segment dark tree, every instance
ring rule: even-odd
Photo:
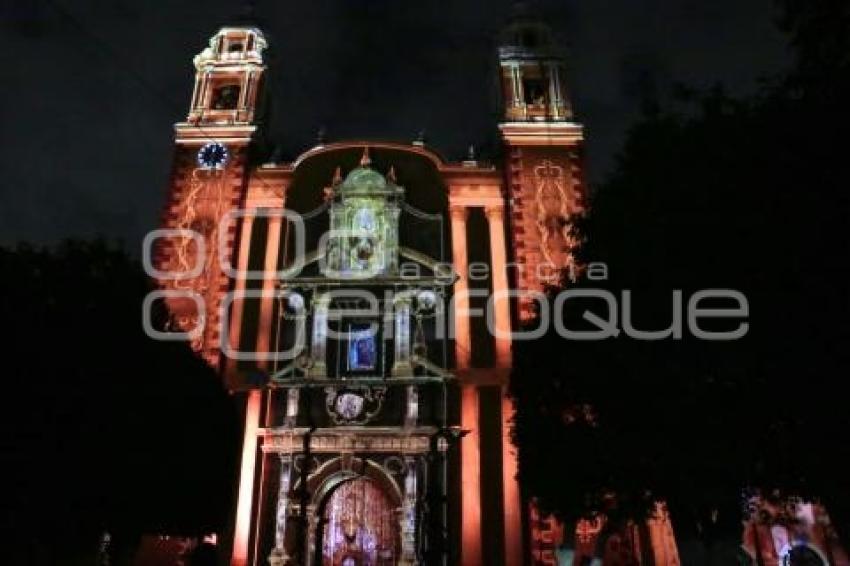
[[[705,94],[683,93],[677,100],[653,109],[630,132],[614,174],[593,195],[590,213],[577,229],[586,240],[580,252],[582,262],[606,262],[611,276],[605,281],[590,281],[585,274],[574,286],[606,289],[622,300],[623,290],[631,291],[634,326],[649,331],[670,326],[672,292],[681,289],[685,300],[699,289],[723,288],[740,290],[749,299],[749,332],[737,342],[708,342],[685,334],[681,340],[642,341],[623,336],[595,342],[567,341],[551,333],[538,342],[517,342],[513,390],[519,406],[515,432],[519,447],[522,486],[547,510],[567,519],[601,510],[622,518],[640,517],[656,498],[670,501],[679,532],[691,530],[706,539],[740,530],[741,490],[750,488],[822,498],[842,531],[847,533],[850,481],[841,464],[850,458],[850,418],[846,409],[849,296],[844,263],[849,255],[846,132],[850,130],[846,103],[850,90],[850,10],[846,2],[787,2],[782,22],[798,57],[792,72],[765,85],[757,96],[734,100],[719,88]],[[598,301],[569,301],[563,315],[569,328],[589,327],[583,311],[606,312]],[[710,322],[704,328],[730,330],[741,321]]]
[[[92,564],[103,532],[111,533],[115,563],[125,563],[141,533],[189,535],[223,530],[233,495],[238,422],[233,405],[214,372],[184,344],[157,342],[147,338],[142,329],[142,299],[151,287],[137,262],[115,247],[102,243],[67,243],[54,250],[19,247],[14,250],[0,249],[4,326],[3,461],[5,493],[1,527],[10,535],[5,562],[23,564]]]

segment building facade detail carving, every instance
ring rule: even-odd
[[[324,141],[289,161],[272,160],[266,151],[266,36],[254,26],[233,26],[220,29],[195,59],[195,82],[186,119],[175,125],[175,156],[162,226],[171,231],[157,241],[156,263],[162,288],[183,293],[165,298],[177,329],[201,328],[193,346],[221,373],[226,385],[243,403],[245,423],[233,533],[226,538],[232,565],[497,565],[552,564],[562,528],[523,499],[518,486],[516,452],[509,439],[513,406],[506,393],[511,364],[511,329],[534,312],[528,299],[511,297],[508,291],[537,292],[572,263],[571,221],[583,211],[582,126],[573,119],[563,56],[545,26],[520,17],[508,26],[498,49],[505,104],[500,128],[506,159],[502,167],[484,162],[473,151],[460,162],[448,162],[422,142]],[[469,269],[480,262],[488,266],[494,336],[482,334],[473,317],[477,284]],[[668,521],[661,519],[650,529],[667,542],[652,542],[670,561],[675,549]],[[581,524],[575,536],[580,540],[593,535],[596,524]],[[296,212],[304,225],[297,229],[283,209]]]

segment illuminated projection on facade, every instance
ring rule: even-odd
[[[244,436],[233,532],[224,537],[234,566],[267,564],[349,566],[436,564],[490,565],[556,564],[556,546],[562,542],[578,551],[594,546],[599,530],[588,524],[567,535],[520,496],[509,424],[513,409],[505,393],[511,362],[510,328],[532,315],[531,299],[509,300],[507,289],[538,292],[572,261],[571,221],[583,210],[582,126],[573,120],[563,59],[545,26],[520,16],[505,29],[493,71],[501,77],[504,104],[500,129],[505,151],[502,166],[476,160],[448,161],[423,143],[347,141],[317,144],[289,162],[270,161],[264,123],[268,103],[265,92],[267,42],[261,30],[251,27],[222,27],[195,60],[195,83],[186,120],[175,125],[175,155],[163,225],[155,257],[175,329],[184,330],[244,406]],[[664,565],[679,564],[670,526],[663,510],[639,536]],[[476,290],[491,296],[492,335],[470,316]],[[487,264],[486,282],[468,276],[471,263]]]

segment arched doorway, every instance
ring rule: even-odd
[[[369,478],[361,477],[341,483],[328,497],[323,507],[322,518],[322,566],[388,566],[395,565],[400,555],[400,542],[397,511],[381,488]]]

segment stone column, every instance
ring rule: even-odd
[[[502,413],[502,443],[504,518],[505,566],[523,566],[523,535],[521,514],[522,508],[519,487],[517,479],[518,466],[516,448],[511,442],[510,433],[510,420],[514,413],[513,401],[503,393],[501,411]]]
[[[308,523],[307,534],[307,554],[305,562],[304,561],[305,566],[315,566],[315,558],[317,545],[317,541],[319,521],[319,517],[317,514],[317,509],[315,504],[311,504],[307,506],[307,519]]]
[[[292,427],[296,426],[297,419],[298,415],[300,395],[300,390],[296,388],[291,388],[287,390],[287,399],[284,425],[287,427]]]
[[[212,92],[211,77],[212,73],[210,71],[206,71],[204,74],[203,84],[201,92],[202,93],[200,98],[201,102],[202,110],[207,110],[210,108],[212,99]]]
[[[495,335],[496,365],[502,368],[511,367],[511,332],[509,286],[508,288],[505,231],[503,215],[505,210],[502,205],[491,206],[485,208],[489,228],[492,281],[494,294],[492,304]]]
[[[280,247],[281,225],[282,217],[278,215],[269,217],[269,223],[264,268],[264,274],[256,349],[257,354],[266,358],[258,360],[258,366],[262,368],[268,367],[268,358],[273,330],[272,317],[274,305]]]
[[[261,391],[256,389],[249,392],[246,404],[246,416],[241,461],[237,507],[232,554],[231,566],[247,566],[248,552],[252,514],[253,494],[257,449],[257,440],[261,402]]]
[[[401,208],[394,207],[389,210],[391,220],[388,229],[387,240],[383,247],[383,252],[385,257],[383,262],[388,273],[393,274],[397,273],[399,268],[399,236],[398,232],[399,220],[401,213]]]
[[[253,223],[254,219],[253,212],[249,212],[242,220],[236,279],[234,289],[234,299],[232,306],[228,335],[230,348],[234,353],[239,351],[245,299],[237,296],[245,291]],[[235,358],[228,358],[227,365],[229,369],[235,369],[237,361]]]
[[[554,117],[560,120],[566,117],[566,101],[563,90],[561,88],[561,72],[558,63],[549,63],[549,80],[552,85],[552,89],[553,95],[551,99],[557,113]]]
[[[452,247],[454,268],[458,275],[458,278],[454,285],[454,302],[455,358],[457,370],[469,369],[471,357],[471,330],[469,318],[468,256],[466,230],[466,221],[468,212],[465,206],[451,204],[450,208],[451,216]]]
[[[395,355],[391,374],[395,377],[410,377],[413,370],[410,359],[410,341],[411,296],[404,294],[395,297],[394,302],[394,349]]]
[[[522,80],[522,72],[518,64],[514,64],[513,67],[514,79],[516,87],[516,93],[515,97],[516,103],[515,108],[521,115],[518,117],[525,120],[527,112],[525,100],[524,86]],[[517,119],[516,114],[513,119]]]
[[[413,457],[405,457],[406,469],[403,500],[399,521],[402,548],[399,566],[413,566],[417,565],[416,552],[416,512],[417,490],[417,477],[416,462]]]
[[[270,566],[284,566],[290,558],[286,553],[285,544],[286,529],[289,511],[289,495],[291,476],[292,459],[290,455],[286,454],[281,454],[280,459],[280,466],[278,498],[276,512],[275,535],[275,545],[269,557],[269,562]]]
[[[237,109],[241,111],[246,109],[247,105],[249,91],[253,77],[253,72],[249,71],[242,74],[240,81],[240,88],[239,97],[237,105]]]
[[[190,107],[190,114],[195,111],[198,106],[198,99],[200,87],[202,83],[202,76],[200,72],[196,72],[195,80],[191,102]]]
[[[479,414],[479,399],[477,386],[471,384],[463,384],[461,390],[461,428],[469,433],[461,439],[461,513],[462,518],[461,537],[461,566],[482,566],[482,539],[480,477]]]
[[[330,301],[330,297],[325,294],[317,295],[313,300],[313,322],[311,348],[312,367],[310,371],[310,375],[316,377],[325,377],[327,374],[326,355],[326,350],[328,326],[328,314]]]
[[[553,119],[560,119],[564,117],[563,106],[564,106],[561,94],[558,64],[554,62],[547,63],[547,73],[549,81],[550,91],[550,105]]]

